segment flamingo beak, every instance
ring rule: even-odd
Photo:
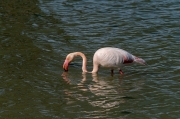
[[[64,71],[67,72],[68,72],[69,61],[67,60],[65,60],[63,66]]]

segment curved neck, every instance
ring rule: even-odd
[[[75,55],[78,56],[82,57],[83,62],[82,63],[82,71],[84,72],[88,72],[86,67],[87,63],[87,59],[85,55],[81,52],[75,52]]]

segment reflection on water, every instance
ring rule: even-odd
[[[104,112],[113,110],[117,108],[119,108],[120,105],[125,103],[129,100],[131,99],[135,99],[135,97],[132,97],[126,96],[126,93],[123,93],[131,89],[127,89],[123,87],[119,86],[119,84],[121,85],[123,82],[121,77],[118,78],[118,85],[116,85],[113,81],[115,79],[111,79],[104,77],[100,77],[97,75],[95,75],[87,73],[83,73],[82,76],[82,80],[78,82],[75,82],[78,84],[75,84],[71,83],[71,79],[67,77],[69,77],[69,76],[67,72],[63,72],[62,76],[65,82],[69,84],[67,85],[77,85],[77,88],[76,86],[74,87],[75,89],[74,91],[70,89],[71,90],[65,89],[64,91],[67,96],[66,100],[67,99],[68,100],[67,104],[71,104],[76,103],[76,101],[72,101],[71,97],[72,98],[76,100],[82,101],[86,101],[86,106],[88,106],[96,108],[105,109]],[[138,83],[140,84],[136,85],[136,89],[132,89],[137,91],[140,90],[143,84],[144,83]],[[92,80],[88,81],[88,84],[86,83],[89,78],[87,80],[87,75],[91,75],[92,76]],[[128,113],[126,114],[132,113],[128,111],[122,111],[123,115],[126,112]],[[98,109],[96,112],[99,113]],[[105,115],[102,117],[106,117]],[[89,112],[84,112],[87,113]]]

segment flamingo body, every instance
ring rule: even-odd
[[[123,74],[122,70],[121,69],[124,65],[136,62],[137,63],[145,65],[147,63],[144,60],[133,55],[122,49],[111,47],[106,47],[104,48],[99,49],[94,53],[93,60],[93,68],[92,73],[97,73],[99,68],[99,66],[110,68],[111,68],[111,73],[113,73],[113,70],[118,68],[119,69],[121,74]],[[67,55],[66,59],[63,65],[64,70],[67,71],[68,71],[68,64],[77,56],[81,56],[83,60],[82,66],[82,70],[83,72],[87,72],[86,67],[87,61],[86,57],[83,53],[79,52],[75,52]]]
[[[124,66],[124,65],[128,63],[132,63],[134,60],[134,56],[129,53],[126,51],[121,49],[109,47],[105,47],[107,48],[102,48],[96,51],[93,58],[93,62],[98,64],[95,65],[101,65],[102,67],[115,68],[120,68]]]

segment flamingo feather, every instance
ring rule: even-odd
[[[97,50],[94,54],[93,59],[93,71],[92,69],[91,73],[97,73],[99,69],[99,66],[104,67],[110,68],[111,70],[111,72],[112,74],[114,69],[119,69],[121,75],[122,74],[123,74],[122,70],[121,70],[125,65],[134,63],[138,63],[144,65],[146,65],[146,62],[141,58],[139,58],[122,49],[111,47],[104,47],[106,48],[101,48]],[[75,57],[80,56],[81,56],[83,61],[82,64],[82,71],[84,72],[88,72],[86,67],[87,63],[87,59],[85,55],[81,52],[74,52],[69,54],[68,54],[63,65],[64,70],[67,72],[68,70],[69,63],[72,62]]]

